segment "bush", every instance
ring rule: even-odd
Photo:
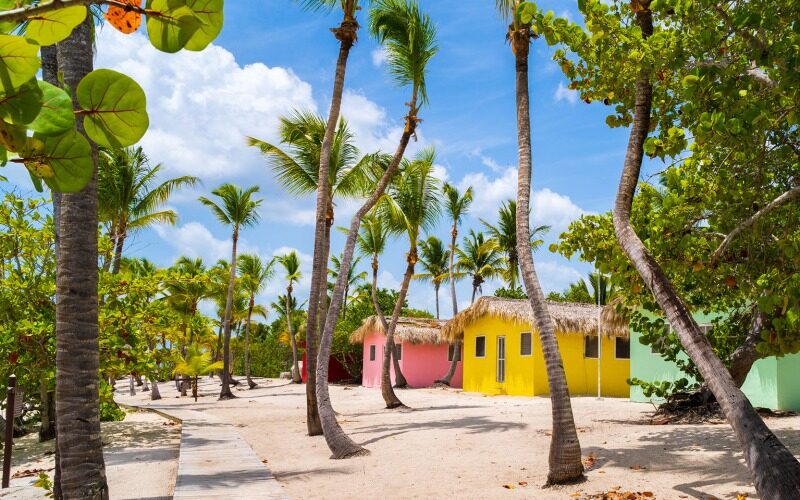
[[[105,380],[101,380],[99,389],[100,397],[100,422],[119,421],[124,420],[126,413],[113,401],[113,389]]]

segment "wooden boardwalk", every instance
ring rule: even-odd
[[[166,416],[182,420],[182,430],[178,471],[173,500],[204,499],[218,498],[228,500],[275,500],[288,498],[272,474],[233,426],[211,415],[199,411],[179,408],[174,406],[147,405],[141,407],[158,411]]]

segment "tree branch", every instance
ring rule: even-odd
[[[35,4],[4,11],[0,11],[0,22],[16,23],[20,23],[34,16],[40,15],[63,8],[74,6],[87,6],[93,4],[115,6],[125,10],[137,12],[141,14],[145,14],[146,10],[142,8],[116,0],[51,0],[50,2]]]
[[[800,196],[800,185],[798,185],[785,192],[766,205],[740,224],[729,233],[721,243],[717,249],[712,253],[710,261],[711,265],[715,266],[717,262],[727,249],[733,240],[741,233],[750,227],[761,218],[770,213],[772,210],[785,204]]]

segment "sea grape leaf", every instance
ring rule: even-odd
[[[192,51],[200,51],[204,49],[218,36],[222,29],[224,17],[223,12],[223,8],[224,0],[186,0],[186,4],[192,11],[201,24],[185,45],[186,49]]]
[[[114,148],[130,146],[139,141],[149,127],[149,120],[146,109],[146,99],[144,91],[133,79],[125,75],[109,69],[100,69],[92,72],[82,79],[76,90],[77,100],[85,115],[84,124],[87,135],[99,145]]]
[[[41,110],[33,122],[28,125],[30,129],[42,135],[59,135],[74,127],[75,117],[70,96],[62,89],[41,80],[37,82],[43,97]]]
[[[65,39],[69,36],[73,29],[85,20],[87,13],[86,7],[81,5],[65,7],[33,16],[28,18],[28,25],[25,32],[25,37],[33,40],[42,46],[49,45],[59,42]]]
[[[26,83],[34,77],[40,68],[40,60],[38,56],[39,46],[22,37],[2,34],[0,38],[0,92],[7,94]]]
[[[27,124],[33,121],[39,113],[42,107],[43,96],[41,90],[37,84],[37,80],[33,77],[30,81],[6,94],[0,94],[0,117],[8,122],[16,124]]]
[[[59,136],[44,136],[36,134],[28,140],[28,144],[25,151],[21,155],[25,165],[31,174],[42,179],[55,192],[76,192],[82,190],[91,179],[94,168],[91,146],[84,136],[73,129]]]
[[[21,151],[25,146],[27,138],[26,135],[26,128],[23,126],[10,124],[0,119],[0,144],[9,151],[16,152]]]
[[[147,7],[148,15],[146,21],[148,36],[153,46],[159,50],[169,53],[174,53],[184,48],[200,27],[201,22],[195,15],[191,8],[186,5],[186,0],[153,0]]]

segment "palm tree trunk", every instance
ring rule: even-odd
[[[54,414],[53,402],[53,394],[49,389],[49,383],[47,375],[40,378],[39,388],[41,405],[40,414],[40,420],[39,441],[44,442],[55,438],[55,425],[52,418]]]
[[[257,387],[257,384],[251,379],[250,357],[249,338],[252,312],[254,307],[254,296],[251,294],[245,329],[245,337],[244,360],[246,380],[250,389]]]
[[[454,219],[451,234],[451,239],[448,272],[450,286],[453,316],[454,317],[458,314],[458,310],[456,290],[454,276],[454,263],[455,249],[458,232],[457,227],[458,221]],[[457,340],[453,344],[453,355],[448,372],[442,379],[435,382],[445,384],[449,386],[456,371],[461,348],[461,341]],[[473,293],[473,302],[474,300],[474,291]]]
[[[99,416],[99,371],[97,237],[96,147],[92,144],[95,173],[86,187],[78,193],[63,194],[61,201],[59,227],[59,258],[56,285],[56,407],[61,489],[65,498],[107,499],[109,494],[102,451]],[[86,21],[74,29],[71,35],[57,46],[58,64],[65,81],[73,91],[84,76],[92,71],[93,59],[91,15]],[[77,116],[76,127],[79,132],[84,133],[82,117]],[[78,104],[73,93],[73,106],[78,109]]]
[[[232,392],[230,388],[230,373],[231,363],[230,350],[232,309],[236,275],[236,265],[238,234],[238,226],[235,226],[232,235],[232,253],[230,269],[230,275],[227,294],[224,318],[223,355],[223,366],[222,385],[219,400],[225,400],[237,397]]]
[[[440,319],[439,302],[439,290],[440,286],[439,284],[435,284],[434,286],[435,292],[436,316],[436,320]]]
[[[764,499],[787,499],[800,498],[800,464],[793,455],[768,428],[739,388],[729,372],[717,356],[707,338],[701,331],[667,276],[639,238],[630,221],[631,209],[643,159],[643,145],[649,132],[653,92],[649,71],[643,68],[637,78],[634,120],[632,124],[621,178],[613,212],[613,221],[618,242],[664,312],[690,359],[694,362],[707,385],[716,398],[738,441],[753,478],[757,492]],[[653,34],[652,13],[646,8],[635,15],[645,37]]]
[[[518,141],[518,198],[516,214],[517,248],[523,280],[533,312],[535,325],[539,335],[545,362],[552,408],[552,435],[549,458],[548,484],[557,484],[575,480],[583,474],[580,445],[576,431],[566,377],[555,334],[554,323],[547,309],[544,296],[536,274],[530,242],[529,213],[532,162],[531,157],[530,116],[528,82],[528,58],[531,34],[528,27],[510,32],[516,61],[516,86]]]
[[[329,177],[331,152],[336,128],[340,114],[347,63],[350,51],[357,38],[358,24],[353,16],[352,0],[347,0],[344,4],[344,18],[338,29],[333,30],[335,36],[341,43],[335,71],[332,98],[324,136],[320,152],[315,220],[315,242],[313,256],[311,287],[308,310],[306,336],[306,362],[304,367],[306,374],[307,427],[309,436],[321,435],[323,431],[318,410],[316,391],[317,341],[317,333],[320,329],[319,305],[323,295],[327,296],[326,290],[327,278],[327,253],[324,247],[329,247],[330,228],[327,215],[330,194]]]
[[[54,86],[60,86],[58,79],[58,66],[57,45],[49,45],[41,47],[42,79]],[[53,434],[56,439],[55,452],[55,467],[53,483],[53,498],[56,500],[62,500],[63,496],[60,479],[61,478],[57,431],[56,414],[55,393],[51,392],[50,403],[52,415],[51,421]],[[57,192],[52,192],[53,213],[54,227],[54,249],[56,264],[56,275],[58,274],[59,256],[60,211],[62,194]],[[55,322],[58,323],[57,308],[56,306]],[[56,295],[56,302],[58,298]]]
[[[135,396],[136,394],[134,378],[133,373],[129,374],[129,395],[131,396]]]
[[[154,377],[152,380],[151,400],[160,400],[161,398],[160,392],[158,386],[157,381]]]
[[[291,310],[291,297],[292,289],[291,285],[287,287],[287,293],[285,302],[287,326],[287,329],[292,351],[293,360],[292,379],[293,383],[299,384],[302,383],[302,378],[299,370],[298,351],[297,345],[293,328]]]
[[[409,251],[407,268],[402,282],[400,292],[393,311],[392,318],[386,333],[386,340],[382,370],[381,388],[383,398],[386,404],[386,408],[390,409],[405,406],[396,395],[391,385],[390,372],[390,357],[394,359],[396,374],[396,382],[400,377],[399,365],[396,354],[396,347],[393,341],[394,334],[402,307],[406,297],[410,281],[413,275],[416,259],[416,250],[413,245]]]
[[[328,385],[328,364],[320,361],[329,359],[334,328],[338,320],[346,280],[351,266],[361,220],[374,206],[397,171],[409,141],[415,130],[417,122],[416,98],[412,98],[409,104],[410,111],[406,119],[406,124],[397,149],[389,165],[370,196],[356,212],[352,218],[342,257],[339,275],[336,282],[320,340],[317,367],[317,388],[316,392],[320,417],[327,445],[332,452],[332,458],[341,459],[364,455],[370,452],[357,444],[345,434],[338,422],[330,400]]]
[[[113,274],[118,274],[120,269],[122,256],[123,247],[127,229],[127,225],[123,219],[117,229],[116,239],[114,247],[114,254],[111,272]]]

